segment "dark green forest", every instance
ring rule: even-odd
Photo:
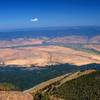
[[[45,92],[41,92],[37,93],[34,97],[35,97],[35,100],[51,100],[50,97],[52,96],[58,100],[59,100],[59,98],[66,100],[100,100],[100,71],[97,71],[91,74],[82,76],[76,79],[74,79],[65,83],[59,87],[57,88],[55,87],[52,91],[48,91],[44,93]]]
[[[64,74],[77,71],[78,70],[76,66],[67,64],[62,64],[58,65],[55,65],[47,66],[44,68],[36,68],[34,67],[30,69],[31,68],[27,69],[29,68],[9,67],[11,66],[7,67],[9,66],[5,67],[0,67],[0,85],[3,85],[4,87],[4,83],[5,83],[9,85],[10,84],[14,85],[12,86],[15,87],[15,90],[17,89],[17,90],[21,91],[31,88],[36,85],[48,80]],[[10,88],[12,89],[10,90],[14,89],[14,88]],[[2,88],[1,89],[2,91]]]
[[[63,84],[63,85],[59,87],[53,91],[52,90],[51,94],[64,99],[67,100],[100,100],[100,71],[98,71],[91,74],[82,76],[80,78],[72,80]]]

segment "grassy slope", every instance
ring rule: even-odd
[[[70,48],[81,51],[86,52],[91,54],[100,55],[100,51],[97,50],[92,48],[87,48],[83,47],[86,45],[84,44],[75,44],[77,45],[73,44],[68,44],[70,45],[66,44],[68,45],[59,45],[62,46]],[[94,43],[94,45],[95,45],[95,44]]]
[[[52,94],[58,97],[62,98],[66,100],[100,100],[100,71],[96,71],[98,72],[95,72],[91,74],[82,76],[79,78],[65,83],[56,89],[51,92],[51,94]]]

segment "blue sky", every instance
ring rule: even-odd
[[[93,25],[100,26],[100,0],[0,0],[0,30],[7,29],[21,28],[38,27],[43,27],[60,26],[70,26]]]

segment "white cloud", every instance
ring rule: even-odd
[[[37,22],[38,20],[38,18],[33,18],[29,20],[32,22]]]

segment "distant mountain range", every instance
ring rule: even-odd
[[[92,37],[98,35],[100,35],[100,27],[98,26],[74,26],[72,27],[54,27],[38,28],[23,29],[19,29],[7,32],[8,31],[4,32],[0,32],[0,39],[5,39],[20,38],[39,38],[46,37],[50,38],[61,37],[65,36],[78,35]]]
[[[0,55],[1,63],[5,62],[7,64],[11,64],[30,65],[28,66],[33,65],[42,66],[50,64],[68,63],[78,65],[82,65],[90,63],[100,63],[100,56],[99,58],[100,50],[100,27],[65,27],[61,28],[45,28],[37,29],[31,30],[33,29],[22,31],[21,29],[21,31],[5,32],[1,32],[0,35]]]

